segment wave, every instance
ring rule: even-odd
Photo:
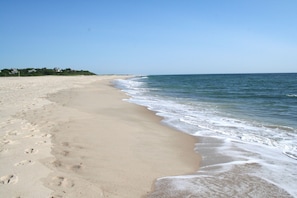
[[[145,81],[142,81],[142,78],[137,77],[132,79],[116,81],[121,85],[120,87],[131,97],[129,101],[146,107],[164,118],[163,122],[180,130],[195,136],[218,136],[228,138],[230,138],[248,143],[255,143],[279,149],[281,153],[285,154],[286,156],[295,159],[291,156],[297,155],[297,133],[296,129],[288,126],[263,123],[253,120],[240,118],[224,111],[219,110],[216,106],[210,103],[195,101],[177,97],[173,98],[160,96],[159,94],[151,94],[151,91],[161,91],[162,89],[155,87],[148,87]]]
[[[219,104],[193,99],[189,97],[181,97],[170,90],[166,83],[166,88],[153,86],[150,85],[150,79],[138,77],[139,78],[117,81],[120,85],[119,87],[132,97],[127,101],[144,106],[153,111],[158,115],[164,118],[163,122],[188,134],[199,137],[199,141],[195,145],[195,150],[202,155],[201,167],[196,176],[203,176],[202,180],[195,185],[195,189],[201,189],[202,182],[205,182],[205,186],[209,186],[214,183],[206,178],[212,178],[212,173],[217,173],[220,178],[229,178],[229,174],[228,170],[238,166],[242,174],[243,168],[247,168],[247,174],[250,175],[254,174],[261,178],[277,185],[288,192],[297,197],[295,170],[297,162],[297,128],[276,122],[266,122],[248,117],[241,117],[236,114],[231,113],[225,108],[220,108]],[[191,189],[190,178],[182,178],[187,184],[185,189]],[[297,94],[288,94],[288,97],[297,97]],[[181,179],[176,182],[180,185]],[[261,166],[250,168],[259,164]],[[163,185],[157,183],[157,187]],[[235,177],[239,176],[236,171]],[[246,183],[250,185],[250,180]],[[258,181],[259,177],[254,180]],[[282,171],[282,175],[278,174]],[[225,185],[224,181],[221,185]]]
[[[297,154],[296,153],[288,152],[290,151],[286,151],[282,153],[284,153],[284,154],[293,159],[297,160]]]
[[[290,97],[297,97],[297,94],[288,94],[285,96]]]

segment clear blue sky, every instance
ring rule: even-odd
[[[133,1],[125,0],[118,1],[112,0],[98,1],[92,0],[79,1],[73,0],[0,0],[0,68],[46,67],[50,68],[59,67],[63,68],[70,67],[74,69],[86,69],[99,74],[113,73],[146,74],[225,73],[291,72],[297,72],[297,0],[291,0],[137,0]]]

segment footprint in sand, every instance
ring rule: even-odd
[[[3,145],[8,144],[12,144],[16,141],[14,141],[7,139],[6,140],[2,140],[1,142]]]
[[[69,155],[70,152],[66,150],[65,150],[61,152],[61,155],[65,156],[65,157]]]
[[[7,126],[8,125],[13,123],[13,120],[10,119],[6,121]]]
[[[69,142],[62,142],[61,145],[66,147],[70,147],[70,146]]]
[[[19,162],[14,164],[14,166],[20,166],[32,164],[35,163],[31,160],[23,160]]]
[[[16,131],[11,131],[7,133],[9,134],[8,135],[12,136],[16,136],[20,134],[21,133],[19,133]]]
[[[23,137],[30,138],[45,138],[43,137],[49,138],[53,136],[50,134],[44,134],[38,135],[34,134],[30,134]]]
[[[55,167],[61,167],[62,166],[62,162],[60,160],[56,160],[50,163]]]
[[[29,130],[31,131],[29,132],[33,133],[37,133],[41,130],[37,129],[34,128]]]
[[[69,166],[71,167],[67,168],[75,172],[81,171],[83,168],[83,163],[80,163],[80,164]]]
[[[0,185],[9,184],[13,184],[17,183],[18,179],[18,177],[16,175],[12,174],[10,175],[2,176],[0,179]]]
[[[39,151],[38,150],[33,148],[29,148],[25,150],[25,153],[28,154],[35,154]]]
[[[49,138],[53,136],[50,134],[42,134],[41,138],[42,137],[48,137]]]
[[[28,138],[37,138],[35,137],[39,138],[39,137],[33,134],[30,134],[23,137]]]
[[[66,188],[71,188],[75,185],[73,181],[66,178],[62,176],[56,176],[58,177],[54,177],[53,176],[52,181],[50,184],[53,186],[60,186]]]
[[[0,148],[0,153],[5,153],[9,150],[5,148]]]
[[[34,144],[38,144],[37,145],[45,144],[48,142],[44,140],[45,141],[39,141]]]

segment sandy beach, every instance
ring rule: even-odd
[[[161,124],[161,119],[152,112],[143,107],[123,101],[127,96],[122,92],[111,85],[111,80],[118,78],[123,78],[123,76],[93,76],[59,77],[42,77],[0,78],[0,180],[0,195],[6,197],[136,197],[143,197],[151,191],[155,180],[160,177],[185,174],[197,171],[199,163],[199,155],[193,152],[196,140],[192,137]]]

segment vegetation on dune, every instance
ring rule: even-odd
[[[96,75],[96,74],[86,70],[74,70],[70,68],[63,69],[57,68],[52,69],[44,68],[26,68],[24,69],[4,69],[0,70],[0,76],[36,76],[55,75],[69,76],[74,75]]]

